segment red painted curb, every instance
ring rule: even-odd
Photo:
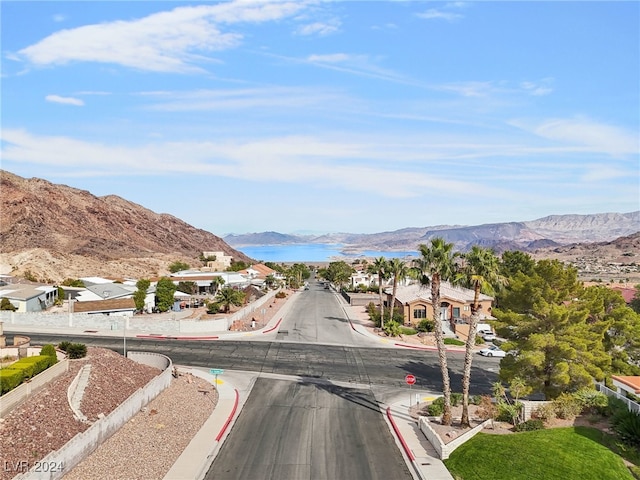
[[[279,319],[275,326],[267,330],[263,330],[262,334],[263,333],[268,333],[278,328],[279,325],[282,320],[282,319],[283,318]]]
[[[233,418],[237,409],[238,404],[239,400],[239,393],[237,389],[233,389],[235,390],[235,400],[233,408],[231,413],[222,428],[218,434],[215,439],[218,443],[219,442]]]
[[[415,457],[413,453],[410,449],[400,432],[391,414],[391,408],[387,406],[387,415],[389,420],[392,425],[395,432],[407,455],[412,462],[415,462]]]
[[[181,336],[179,337],[173,337],[173,339],[180,340],[216,340],[220,338],[217,336]]]

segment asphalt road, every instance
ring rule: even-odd
[[[335,294],[316,285],[300,294],[283,320],[275,341],[232,341],[220,340],[198,341],[143,339],[127,339],[127,349],[157,352],[168,355],[175,364],[302,377],[301,381],[258,378],[241,413],[207,475],[211,479],[398,479],[411,478],[372,392],[408,389],[404,379],[408,373],[418,378],[414,390],[441,393],[441,379],[436,351],[356,346],[360,344],[370,345],[370,340],[353,330]],[[115,337],[54,335],[28,333],[34,343],[58,343],[64,340],[123,351],[123,339]],[[499,359],[474,358],[471,394],[490,393],[492,383],[496,381]],[[448,356],[453,391],[461,391],[463,353],[451,352]]]
[[[254,479],[277,480],[334,480],[338,479],[363,480],[413,479],[383,419],[377,403],[370,390],[351,389],[329,384],[268,379],[258,379],[247,403],[205,477],[208,480]]]

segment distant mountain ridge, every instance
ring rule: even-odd
[[[351,253],[360,250],[402,251],[415,250],[420,243],[427,243],[431,238],[440,237],[453,244],[458,251],[468,251],[474,244],[493,248],[498,252],[517,249],[527,251],[576,243],[608,242],[623,236],[631,235],[640,231],[640,211],[625,213],[605,213],[585,215],[570,214],[549,216],[531,221],[497,223],[472,226],[443,226],[406,228],[394,231],[369,234],[337,233],[314,236],[307,235],[301,236],[267,232],[224,236],[224,240],[234,247],[261,245],[287,245],[307,243],[342,244]]]

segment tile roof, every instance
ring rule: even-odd
[[[404,304],[420,299],[429,302],[431,301],[431,291],[430,287],[417,284],[411,284],[410,286],[398,286],[396,296],[397,300]],[[474,296],[474,291],[463,287],[454,287],[448,282],[442,282],[440,289],[441,300],[447,299],[464,303],[469,303],[473,302]],[[487,300],[492,300],[494,298],[480,293],[480,301]],[[384,292],[391,294],[393,289],[388,287]]]
[[[115,299],[79,302],[75,302],[73,305],[73,311],[76,313],[101,312],[110,311],[120,311],[135,310],[135,303],[133,298],[127,298],[125,299]]]

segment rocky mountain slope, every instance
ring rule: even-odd
[[[173,261],[180,260],[193,265],[198,265],[197,259],[202,251],[222,251],[237,260],[250,261],[247,256],[231,247],[218,236],[190,225],[168,214],[159,214],[114,195],[96,197],[89,192],[35,178],[28,179],[0,170],[0,263],[10,266],[9,270],[18,275],[30,270],[37,278],[55,280],[90,275],[129,276],[152,276],[164,274],[168,265]]]

